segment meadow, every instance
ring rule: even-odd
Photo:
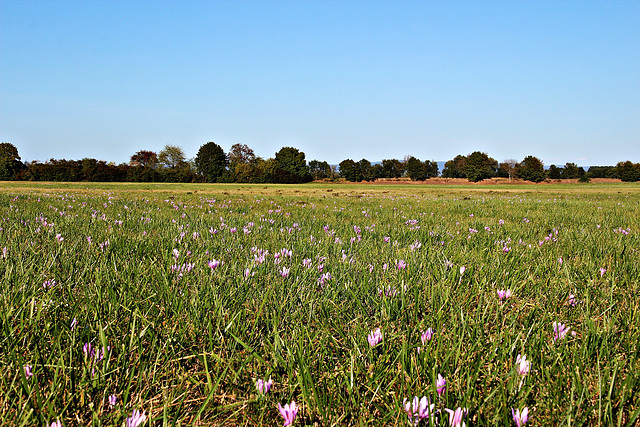
[[[637,425],[640,421],[640,285],[640,184],[453,187],[307,184],[303,185],[239,185],[2,183],[0,187],[0,425],[22,426],[253,425],[389,425],[546,426]]]

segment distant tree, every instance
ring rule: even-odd
[[[418,159],[410,155],[406,162],[406,172],[409,178],[414,181],[424,181],[426,178],[426,171],[423,163]]]
[[[468,180],[472,182],[477,182],[489,178],[494,177],[496,174],[498,166],[498,162],[494,159],[489,157],[486,153],[476,151],[469,155],[467,158],[465,166],[465,173]]]
[[[15,179],[19,171],[23,169],[24,165],[22,163],[16,147],[10,143],[4,142],[0,144],[0,180],[6,181]]]
[[[374,178],[374,180],[384,178],[386,178],[386,175],[382,165],[383,164],[377,163],[371,166],[371,174]]]
[[[310,174],[314,180],[321,180],[330,177],[332,173],[330,165],[325,161],[311,160],[308,165]]]
[[[447,178],[466,178],[466,168],[467,156],[458,155],[453,159],[446,162],[442,172],[442,177]]]
[[[232,166],[239,164],[244,164],[251,163],[256,161],[256,157],[253,150],[246,145],[237,143],[232,146],[228,154],[227,153],[228,163]]]
[[[623,162],[619,162],[616,166],[616,171],[618,178],[625,182],[631,182],[640,181],[640,164],[637,163],[635,164],[630,161]]]
[[[366,159],[361,159],[358,163],[359,170],[363,180],[367,181],[371,181],[375,180],[375,172],[370,162]]]
[[[583,167],[579,167],[578,176],[579,174],[579,182],[583,183],[587,183],[590,182],[590,178],[586,172]]]
[[[526,156],[521,163],[516,166],[516,175],[525,180],[535,182],[540,182],[544,180],[546,176],[543,164],[541,160],[536,157],[532,156]]]
[[[278,179],[278,175],[280,171],[278,162],[274,158],[270,158],[266,160],[258,158],[256,162],[256,169],[255,182],[263,183],[280,182]]]
[[[355,182],[359,182],[363,180],[362,173],[361,174],[359,163],[354,162],[352,159],[347,159],[340,162],[339,167],[339,171],[340,175],[348,181]]]
[[[405,167],[404,163],[397,159],[383,159],[382,162],[383,176],[381,177],[388,178],[401,178],[405,171]]]
[[[425,170],[427,179],[429,178],[433,178],[437,177],[439,173],[439,169],[438,164],[435,160],[430,160],[432,161],[425,160],[424,163]]]
[[[204,176],[206,182],[215,182],[221,178],[226,171],[227,163],[227,157],[221,147],[217,144],[213,142],[208,142],[201,146],[195,158],[195,167],[198,172]]]
[[[131,156],[130,163],[131,161],[132,166],[139,165],[143,167],[148,167],[154,169],[158,166],[158,156],[155,152],[146,150],[140,150]]]
[[[312,180],[305,158],[305,154],[296,148],[288,147],[284,147],[275,154],[275,161],[277,162],[278,168],[276,175],[276,182],[287,183],[297,183],[308,182]]]
[[[562,178],[563,168],[560,168],[553,164],[552,164],[547,172],[548,178],[551,179],[560,179]]]
[[[587,172],[588,178],[617,178],[616,170],[616,166],[591,166]]]
[[[186,163],[186,159],[185,155],[181,147],[170,145],[165,145],[165,146],[158,156],[158,161],[163,167],[171,169],[176,168],[182,166]]]
[[[499,164],[498,169],[496,176],[507,178],[509,178],[510,183],[511,182],[517,161],[511,158],[505,160]]]
[[[580,177],[580,172],[578,166],[574,163],[566,163],[562,172],[562,179],[576,179]]]

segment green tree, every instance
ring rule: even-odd
[[[348,181],[355,182],[359,182],[363,180],[362,173],[361,174],[359,163],[354,162],[352,159],[347,159],[340,162],[339,166],[339,170],[340,176],[344,178]]]
[[[477,182],[495,176],[498,168],[498,163],[495,159],[491,158],[485,153],[477,151],[468,156],[464,168],[467,179],[472,182]]]
[[[382,159],[382,166],[383,170],[384,178],[401,178],[405,171],[405,165],[400,160],[396,159]]]
[[[616,170],[618,178],[625,182],[631,182],[640,181],[640,164],[635,164],[630,161],[626,161],[624,162],[619,162],[616,166]]]
[[[554,164],[552,164],[547,172],[548,178],[553,179],[561,179],[562,177],[563,169],[558,167]]]
[[[432,161],[425,160],[424,163],[426,178],[434,178],[438,176],[439,171],[438,164],[435,160],[430,160]]]
[[[0,144],[0,180],[6,181],[16,179],[17,174],[24,166],[21,161],[17,148],[11,143],[4,142]]]
[[[586,174],[591,178],[617,178],[616,174],[616,170],[615,166],[591,166]]]
[[[362,159],[358,162],[358,166],[363,180],[368,181],[373,181],[375,178],[375,171],[372,167],[371,162],[366,159]]]
[[[532,156],[526,156],[521,163],[516,166],[516,174],[522,179],[529,181],[536,182],[540,182],[544,180],[546,176],[543,164],[541,160],[536,157]]]
[[[296,148],[288,147],[283,147],[275,154],[275,160],[278,166],[278,170],[276,176],[276,182],[289,183],[295,183],[308,182],[312,180],[305,158],[305,154]]]
[[[181,147],[170,145],[165,145],[165,146],[158,156],[158,161],[163,167],[171,169],[176,168],[182,166],[186,163],[186,159],[185,155]]]
[[[213,142],[208,142],[201,146],[195,158],[195,166],[198,172],[203,175],[207,182],[215,182],[221,178],[227,169],[227,157],[221,147],[217,144]]]
[[[314,180],[319,180],[331,177],[332,173],[330,165],[325,161],[311,160],[309,163],[309,172]]]
[[[565,179],[576,179],[580,177],[580,172],[578,166],[574,163],[566,163],[562,172],[562,178]]]
[[[446,162],[442,172],[442,177],[447,178],[466,178],[466,168],[467,156],[458,155],[453,159]]]
[[[406,162],[406,172],[410,179],[414,181],[424,181],[426,178],[426,171],[423,163],[418,159],[410,155]]]

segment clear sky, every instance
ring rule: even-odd
[[[422,160],[449,160],[456,155],[484,151],[497,160],[537,155],[546,164],[612,165],[622,160],[640,161],[640,1],[445,0],[439,1],[284,1],[274,0],[236,1],[0,0],[0,141],[16,144],[23,161],[89,157],[121,163],[138,150],[160,151],[166,144],[181,146],[188,157],[194,157],[202,144],[213,140],[226,151],[235,143],[248,144],[260,157],[270,158],[284,145],[304,150],[307,160],[316,159],[335,164],[347,158],[375,161],[412,155]]]

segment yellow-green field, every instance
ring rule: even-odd
[[[33,183],[0,184],[0,368],[0,425],[135,425],[134,410],[144,414],[144,425],[281,425],[286,421],[277,407],[295,401],[298,409],[291,425],[450,425],[450,411],[458,410],[467,426],[516,425],[514,413],[527,408],[528,425],[634,425],[640,421],[640,310],[640,184],[442,186],[341,184],[282,185]],[[413,396],[425,397],[426,407],[412,406]],[[269,391],[257,381],[273,380]]]

